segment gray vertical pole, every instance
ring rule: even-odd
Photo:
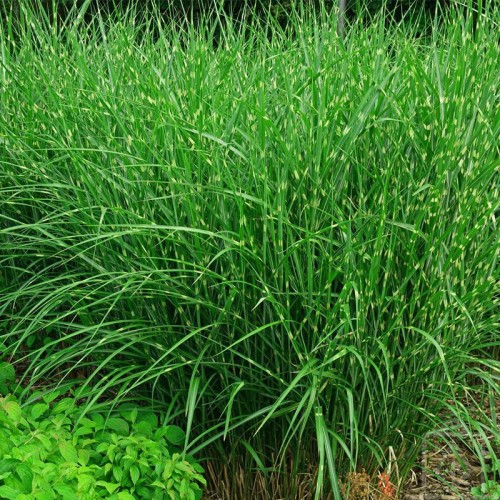
[[[340,37],[344,37],[345,33],[346,16],[347,6],[347,0],[339,0],[338,7],[339,7],[338,20],[338,28],[337,26],[338,33]]]

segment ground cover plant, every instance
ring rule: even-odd
[[[106,498],[114,500],[127,500],[136,498],[186,500],[200,499],[202,494],[200,485],[207,484],[202,475],[203,470],[196,462],[181,455],[179,445],[183,444],[185,434],[179,427],[159,425],[158,415],[133,405],[122,405],[110,414],[93,412],[83,416],[74,394],[64,398],[67,389],[48,392],[38,391],[32,394],[23,408],[12,394],[0,395],[0,498],[19,500],[85,499]],[[4,366],[4,373],[10,372],[6,378],[12,383],[11,371]]]
[[[237,26],[225,17],[188,29],[132,15],[83,22],[77,15],[62,28],[24,8],[17,26],[4,22],[0,36],[0,338],[7,354],[26,370],[26,384],[17,396],[24,401],[36,386],[79,376],[88,395],[82,405],[89,411],[107,397],[110,408],[126,398],[161,409],[186,431],[183,450],[228,470],[259,474],[268,488],[273,477],[277,495],[295,499],[303,485],[289,479],[296,476],[315,497],[340,496],[350,474],[366,474],[389,491],[404,480],[426,432],[441,425],[442,411],[453,412],[457,426],[447,429],[448,435],[499,435],[495,421],[473,417],[463,401],[469,399],[481,415],[499,395],[498,247],[499,151],[497,9],[493,7],[477,20],[452,8],[428,38],[418,38],[410,25],[387,26],[383,17],[366,27],[355,23],[340,40],[334,14],[293,12],[285,29],[271,18]],[[469,444],[481,459],[482,451],[472,436]],[[228,474],[228,491],[238,475]],[[486,439],[490,456],[498,452]]]

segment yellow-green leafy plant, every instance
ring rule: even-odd
[[[123,406],[109,415],[94,412],[82,417],[74,398],[66,397],[50,403],[60,393],[56,391],[49,394],[38,393],[33,396],[33,402],[21,406],[14,396],[0,397],[0,498],[16,500],[55,499],[88,499],[103,498],[121,500],[140,498],[179,500],[200,500],[204,483],[202,467],[192,460],[184,458],[179,447],[184,441],[185,434],[178,426],[159,426],[157,414],[132,406]]]

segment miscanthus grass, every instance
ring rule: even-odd
[[[84,372],[85,409],[128,398],[154,406],[187,429],[186,451],[203,458],[204,454],[268,474],[278,471],[307,472],[313,465],[312,489],[317,499],[329,491],[339,498],[339,482],[349,470],[391,471],[393,483],[405,476],[426,432],[440,427],[444,409],[454,414],[458,426],[447,431],[462,436],[483,435],[490,454],[494,453],[495,422],[480,418],[499,394],[498,277],[499,123],[498,8],[475,17],[452,10],[425,40],[407,26],[385,27],[382,19],[366,27],[354,24],[340,40],[333,17],[325,11],[317,18],[292,12],[287,29],[269,20],[239,25],[223,17],[188,28],[130,16],[96,17],[87,24],[76,14],[63,26],[22,7],[20,19],[3,21],[0,35],[0,339],[7,354],[24,366],[28,385],[59,383]],[[463,437],[481,458],[480,442]],[[476,405],[475,417],[463,401]]]

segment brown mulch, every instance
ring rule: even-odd
[[[472,487],[480,485],[483,481],[481,464],[477,457],[463,446],[459,447],[459,454],[454,453],[449,445],[441,443],[439,439],[431,439],[429,443],[420,454],[417,465],[412,470],[401,497],[404,500],[449,500],[472,499],[470,492]]]
[[[480,485],[486,481],[478,454],[474,450],[464,429],[460,440],[458,437],[445,439],[443,432],[431,433],[425,440],[417,463],[413,468],[406,483],[401,500],[467,500],[475,498],[470,493],[472,488]],[[470,400],[462,402],[468,407],[471,414],[478,420],[485,417],[491,419],[491,409],[488,404]],[[486,437],[491,447],[493,435],[482,437],[475,435],[476,440],[480,443],[482,460],[488,466],[492,460],[485,442]],[[496,400],[494,410],[498,416],[500,413],[500,400]],[[484,416],[479,415],[477,410],[478,404],[484,411]],[[500,446],[497,442],[495,450],[497,457],[500,453]],[[452,418],[449,425],[455,424]],[[500,421],[498,427],[500,432]]]

